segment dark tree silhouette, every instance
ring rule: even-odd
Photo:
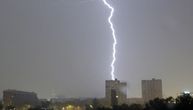
[[[164,100],[166,101],[168,110],[174,110],[175,106],[175,99],[173,97],[169,97]]]
[[[143,109],[142,105],[138,104],[132,104],[129,106],[129,110],[143,110]]]
[[[184,94],[182,95],[177,97],[176,100],[176,110],[193,110],[193,99],[190,94]]]
[[[96,110],[97,110],[98,106],[99,108],[100,106],[98,99],[97,100],[96,98],[92,100],[93,109]]]
[[[48,101],[41,101],[41,104],[42,108],[49,108],[49,107],[51,103]]]
[[[6,110],[15,110],[15,107],[11,105],[10,106],[6,106],[5,109]]]
[[[98,107],[97,110],[113,110],[111,108],[103,107]]]
[[[145,110],[168,110],[166,101],[164,99],[156,98],[154,100],[150,100],[145,106]]]
[[[193,110],[193,96],[192,98],[191,94],[183,94],[179,96],[175,99],[173,97],[169,97],[165,99],[161,98],[156,98],[153,100],[151,100],[145,104],[145,105],[144,109],[143,106],[139,104],[133,104],[129,106],[126,104],[113,106],[112,109],[110,108],[106,108],[104,107],[96,109],[98,110]]]
[[[3,105],[1,101],[0,103],[0,110],[4,109],[3,108]]]
[[[46,110],[41,108],[42,107],[36,107],[34,108],[30,108],[27,110]]]
[[[121,105],[117,105],[113,106],[113,110],[129,110],[129,106],[127,104],[123,104]]]

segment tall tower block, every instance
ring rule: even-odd
[[[106,99],[108,103],[108,105],[112,106],[115,105],[120,105],[126,102],[127,96],[127,83],[125,82],[120,82],[120,81],[116,79],[114,80],[106,80],[105,85],[106,85],[105,88],[105,93]]]
[[[142,96],[145,102],[150,101],[148,100],[153,100],[155,98],[162,98],[162,80],[160,79],[154,79],[154,78],[151,80],[142,80],[141,84],[142,82]]]

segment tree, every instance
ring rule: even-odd
[[[175,99],[173,97],[169,97],[164,100],[166,101],[168,110],[174,110],[175,106]]]
[[[41,108],[42,107],[33,107],[35,108],[30,108],[27,110],[46,110]]]
[[[11,105],[7,106],[6,105],[5,110],[15,110],[15,107]]]
[[[176,110],[193,110],[193,99],[191,95],[189,94],[184,94],[182,95],[177,97],[176,100]]]
[[[129,110],[143,110],[143,109],[142,105],[138,104],[133,104],[129,106]]]
[[[127,104],[123,104],[121,105],[117,105],[113,106],[113,110],[129,110],[129,106]]]
[[[48,101],[41,101],[41,107],[44,108],[49,108],[49,107],[51,103]]]
[[[113,110],[111,108],[103,107],[98,107],[97,110]]]
[[[175,99],[173,97],[169,97],[165,99],[166,103],[175,103]]]
[[[154,100],[150,100],[145,106],[145,110],[168,110],[167,104],[165,100],[166,99],[155,98]]]
[[[0,104],[0,110],[3,110],[3,105],[1,101]]]
[[[99,108],[100,106],[98,99],[97,100],[96,98],[92,100],[93,109],[96,110],[97,110],[98,106]]]

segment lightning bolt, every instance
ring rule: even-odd
[[[113,16],[114,12],[114,8],[105,0],[103,0],[103,3],[111,10],[110,15],[108,18],[108,21],[110,25],[110,28],[112,32],[113,42],[114,40],[113,45],[113,50],[112,54],[113,58],[111,64],[111,79],[114,80],[115,80],[114,69],[114,64],[116,60],[116,46],[117,42],[115,34],[114,26],[111,20]]]

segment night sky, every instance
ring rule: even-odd
[[[103,4],[102,0],[0,0],[0,93],[2,98],[2,91],[6,89],[13,89],[36,92],[40,98],[48,98],[56,96],[71,97],[104,97],[105,91],[105,80],[111,79],[110,72],[110,65],[112,58],[112,46],[113,40],[107,19],[111,11]],[[193,0],[110,0],[115,9],[113,20],[117,38],[117,60],[115,64],[115,77],[122,81],[127,81],[128,85],[128,97],[141,97],[141,79],[161,78],[163,82],[163,93],[164,97],[171,96],[175,96],[183,90],[188,90],[193,91]]]

